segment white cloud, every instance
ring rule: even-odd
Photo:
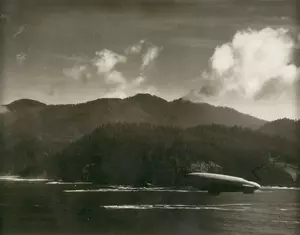
[[[3,114],[9,112],[9,111],[5,106],[1,105],[0,106],[0,114]]]
[[[20,26],[19,26],[18,30],[17,30],[13,36],[13,37],[17,37],[19,35],[23,33],[26,27],[26,25],[22,25]]]
[[[126,85],[127,82],[125,78],[121,72],[116,71],[112,71],[106,74],[108,75],[105,76],[105,80],[106,84],[111,84],[120,85],[124,85],[122,86]]]
[[[17,53],[16,58],[17,62],[21,65],[23,64],[27,57],[27,54],[26,54],[22,52],[18,54]]]
[[[110,71],[119,63],[126,63],[127,59],[126,57],[109,50],[105,49],[98,51],[94,54],[96,55],[94,59],[93,60],[93,64],[97,67],[97,71],[99,74],[104,73],[106,73]]]
[[[63,72],[66,76],[74,78],[76,80],[92,77],[99,80],[104,88],[108,90],[107,96],[112,97],[117,97],[121,98],[141,92],[153,91],[155,89],[148,84],[147,83],[147,78],[143,70],[152,63],[159,55],[161,48],[158,47],[144,40],[140,40],[139,42],[126,48],[123,55],[107,49],[103,49],[99,51],[95,52],[95,57],[90,60],[85,62],[81,60],[81,66],[76,65],[71,68],[67,68],[63,69]],[[77,64],[79,60],[76,58]]]
[[[294,86],[299,76],[299,70],[293,62],[293,54],[296,44],[288,30],[282,29],[265,28],[261,30],[250,30],[238,31],[233,37],[232,41],[217,47],[214,52],[211,58],[210,70],[204,72],[199,81],[201,85],[198,95],[190,94],[189,99],[197,100],[226,106],[237,107],[241,110],[245,110],[251,106],[253,110],[260,107],[260,111],[257,111],[257,116],[261,115],[261,105],[270,105],[272,102],[275,114],[276,105],[285,105],[290,102],[296,108]],[[295,109],[289,111],[285,110],[286,113],[295,113]],[[264,114],[270,119],[271,114]]]
[[[146,80],[147,79],[143,76],[141,75],[139,76],[132,81],[133,84],[138,86],[145,82]]]
[[[283,79],[287,84],[291,84],[291,85],[295,82],[295,78],[296,80],[298,75],[299,69],[293,64],[289,64],[291,65],[288,65],[282,69],[282,73],[281,76]]]
[[[133,83],[130,83],[125,86],[120,86],[106,93],[103,97],[107,97],[112,98],[112,97],[117,98],[124,98],[135,95],[139,93],[145,93],[154,94],[158,94],[158,93],[157,89],[153,86],[140,87],[140,86]]]
[[[156,59],[157,59],[162,49],[162,48],[159,47],[145,40],[140,40],[139,42],[127,48],[126,47],[125,54],[129,55],[133,54],[134,55],[138,55],[141,57],[141,61],[140,70],[142,71],[148,66]]]
[[[162,49],[156,46],[151,46],[151,48],[150,46],[143,56],[142,59],[142,63],[141,68],[142,70],[149,65],[158,57],[161,50]]]
[[[90,73],[86,73],[87,69],[87,66],[85,65],[79,65],[81,66],[76,66],[69,68],[64,68],[63,71],[64,75],[65,75],[74,79],[77,80],[81,79],[83,76],[87,75],[87,77],[91,76],[91,74]]]
[[[139,42],[127,48],[126,47],[125,54],[140,54],[144,43],[145,43],[145,40],[140,40]]]
[[[266,28],[259,31],[253,30],[249,30],[238,32],[234,35],[232,42],[228,43],[216,48],[211,60],[211,71],[205,80],[210,80],[210,85],[221,87],[219,95],[225,95],[233,91],[238,92],[241,97],[249,99],[254,98],[256,93],[270,80],[276,78],[281,80],[285,84],[294,84],[297,73],[297,68],[292,62],[292,55],[295,44],[293,40],[289,35],[287,30],[283,29],[278,29]],[[207,84],[203,84],[205,87]]]
[[[229,70],[234,64],[234,57],[232,49],[230,45],[226,44],[225,44],[220,47],[217,47],[214,54],[211,59],[212,67],[213,69],[217,71],[219,75],[221,75],[225,72]]]
[[[120,94],[131,94],[138,90],[143,89],[141,90],[147,89],[147,86],[143,88],[143,84],[144,84],[146,80],[145,79],[143,76],[138,76],[137,78],[130,80],[126,79],[123,75],[123,74],[117,71],[111,71],[105,78],[105,80],[106,84],[111,85],[115,85],[113,89],[114,90]]]

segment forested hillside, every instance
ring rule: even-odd
[[[292,141],[298,141],[300,138],[300,131],[299,133],[300,127],[300,121],[298,120],[293,120],[285,118],[284,119],[280,119],[270,122],[266,123],[259,128],[259,131],[266,134],[274,136],[279,136],[283,137]]]
[[[196,168],[204,164],[213,164],[217,166],[209,170],[245,177],[252,180],[256,180],[251,171],[260,164],[268,162],[270,154],[274,156],[280,155],[284,161],[293,164],[297,164],[298,160],[295,144],[279,137],[271,137],[251,130],[238,127],[228,127],[217,125],[198,126],[193,128],[183,129],[176,127],[156,126],[149,124],[125,124],[103,125],[98,128],[91,134],[72,144],[63,151],[53,157],[51,167],[46,170],[54,176],[66,180],[80,180],[84,179],[103,184],[120,184],[143,185],[147,183],[158,185],[178,185],[184,177],[185,173],[190,171],[192,167]],[[280,169],[273,169],[260,173],[264,184],[292,184],[290,176]]]

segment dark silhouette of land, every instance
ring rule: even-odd
[[[104,184],[163,185],[180,185],[186,173],[193,170],[215,171],[244,177],[250,180],[256,180],[250,171],[255,167],[268,162],[270,154],[275,156],[280,155],[281,161],[298,166],[299,160],[296,153],[299,127],[299,121],[284,119],[269,122],[247,115],[226,107],[217,107],[203,103],[194,103],[181,99],[169,102],[158,97],[146,94],[139,94],[125,99],[102,99],[74,105],[48,105],[32,100],[19,100],[6,105],[7,112],[1,114],[4,124],[1,129],[2,134],[0,144],[1,158],[0,160],[2,173],[19,174],[25,176],[44,176],[71,181],[86,180]],[[273,168],[262,172],[263,184],[287,185],[296,184],[287,173],[282,170]]]

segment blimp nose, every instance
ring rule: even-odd
[[[255,189],[256,190],[261,188],[261,184],[260,186],[259,184],[255,182],[249,181],[249,182]]]
[[[261,188],[261,185],[260,185],[256,183],[255,188],[256,190]]]

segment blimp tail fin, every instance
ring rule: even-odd
[[[293,169],[295,168],[290,166],[286,166],[282,169],[289,174],[292,178],[294,182],[296,181],[299,175],[299,173],[298,169]]]

